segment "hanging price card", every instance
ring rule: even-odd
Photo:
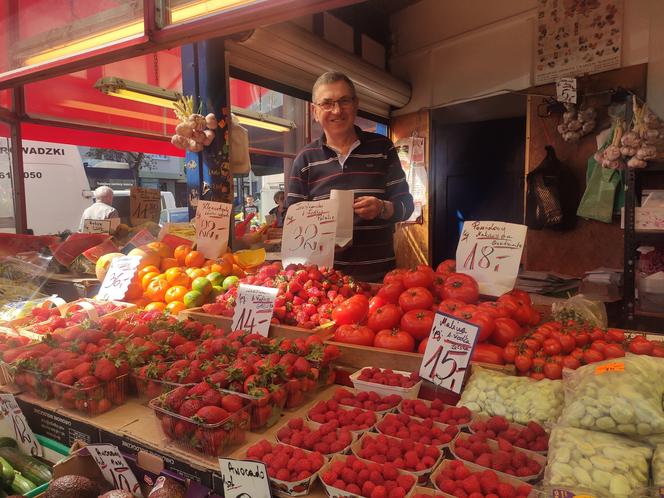
[[[83,232],[86,233],[98,233],[109,234],[111,231],[111,220],[109,219],[104,220],[84,219]]]
[[[481,295],[499,296],[513,289],[517,276],[526,235],[527,227],[523,225],[502,222],[484,221],[465,221],[456,252],[457,271],[471,276],[478,282]]]
[[[148,222],[153,222],[158,223],[161,211],[161,194],[159,190],[155,189],[140,187],[132,187],[130,190],[130,223],[135,226]]]
[[[313,264],[329,268],[333,266],[337,223],[337,202],[333,200],[321,200],[323,201],[300,202],[289,207],[284,222],[281,257],[283,266],[291,264]]]
[[[43,456],[42,447],[29,426],[23,413],[12,394],[0,394],[0,413],[2,417],[0,424],[2,428],[1,435],[12,437],[17,443],[23,453],[34,456]]]
[[[266,465],[262,462],[237,460],[224,458],[220,458],[219,462],[223,483],[224,498],[267,498],[272,497]]]
[[[209,259],[215,259],[222,255],[226,250],[228,245],[230,218],[232,210],[232,205],[224,203],[209,201],[199,201],[196,213],[195,222],[197,250],[203,253],[204,256]]]
[[[267,338],[271,320],[273,315],[274,305],[278,289],[253,285],[239,284],[231,331],[242,330],[252,333],[257,333]]]
[[[434,321],[423,357],[419,373],[421,377],[441,387],[457,393],[461,392],[466,372],[479,332],[478,326],[443,313],[437,312]]]
[[[565,77],[567,78],[562,78],[556,81],[556,100],[559,102],[577,104],[577,82],[576,78],[570,77]]]
[[[96,299],[104,301],[122,300],[126,293],[140,263],[140,256],[122,256],[112,260]]]
[[[114,489],[127,491],[131,493],[136,497],[142,498],[143,496],[138,482],[135,476],[117,447],[113,445],[103,444],[85,446],[97,464],[107,482],[112,485]]]

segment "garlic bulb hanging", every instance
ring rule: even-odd
[[[201,152],[204,148],[212,143],[215,137],[215,130],[218,126],[218,122],[214,113],[210,113],[205,116],[193,112],[193,97],[189,96],[182,98],[174,104],[174,110],[176,115],[180,121],[176,127],[175,132],[171,139],[171,143],[176,147],[193,152]]]
[[[562,118],[563,122],[556,127],[558,132],[566,142],[577,142],[581,137],[590,133],[595,127],[596,112],[594,108],[590,107],[578,110],[576,105],[567,103],[565,105],[566,110],[563,114]]]

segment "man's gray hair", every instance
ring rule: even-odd
[[[113,191],[110,187],[106,186],[101,186],[96,188],[94,192],[94,196],[97,201],[112,201],[113,195]]]
[[[335,83],[341,81],[346,82],[349,86],[352,92],[352,97],[356,99],[356,91],[355,86],[351,79],[348,76],[341,72],[333,71],[329,71],[320,75],[314,84],[312,90],[312,99],[316,99],[315,98],[317,91],[320,86]]]

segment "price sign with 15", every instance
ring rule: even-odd
[[[240,284],[233,316],[232,331],[243,330],[252,333],[257,333],[266,337],[268,336],[269,328],[273,314],[275,301],[277,295],[278,289],[274,288],[250,285],[244,284]]]
[[[143,496],[138,482],[135,476],[117,447],[113,445],[105,444],[85,446],[97,464],[107,482],[112,485],[114,489],[127,491],[140,498]]]
[[[42,456],[43,453],[41,445],[29,426],[23,413],[12,394],[0,394],[0,412],[2,419],[0,426],[3,430],[1,435],[12,437],[17,443],[19,447],[24,453],[34,456]]]
[[[457,393],[461,392],[467,370],[479,333],[479,327],[473,324],[437,311],[423,357],[419,373],[421,377],[441,387]]]

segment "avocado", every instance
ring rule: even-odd
[[[48,490],[44,493],[44,498],[98,498],[100,491],[99,485],[86,477],[73,475],[68,475],[53,480],[50,484]]]
[[[132,493],[122,490],[113,490],[99,496],[99,498],[134,498]]]

